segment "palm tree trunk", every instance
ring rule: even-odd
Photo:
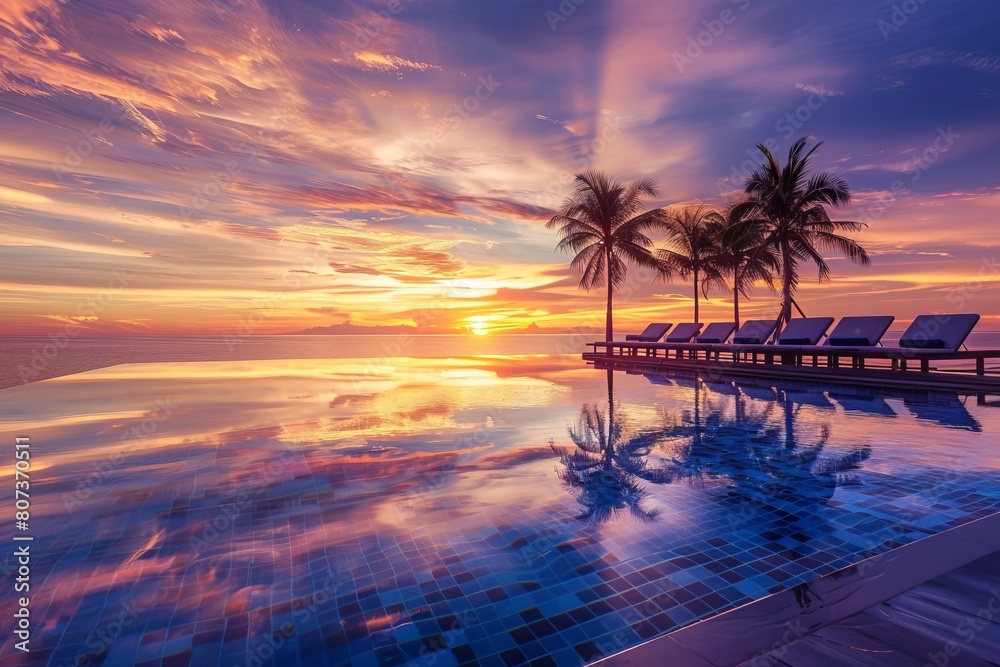
[[[612,305],[612,286],[609,280],[607,301],[606,324],[606,341],[613,341],[613,328]]]
[[[698,272],[697,267],[694,271],[694,322],[697,323],[699,322],[699,308],[698,285]]]
[[[737,329],[740,327],[739,308],[739,281],[737,277],[734,281],[734,318]]]
[[[780,331],[791,318],[792,266],[792,260],[791,251],[787,241],[781,243],[782,265],[782,298],[780,318],[775,334],[776,337]]]
[[[606,325],[606,341],[613,341],[613,285],[611,273],[611,258],[610,247],[606,251],[606,260],[607,282],[608,291],[607,298]],[[609,346],[607,351],[610,356],[612,351]]]

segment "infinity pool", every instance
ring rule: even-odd
[[[30,435],[32,442],[32,652],[14,651],[10,615],[4,614],[3,664],[76,665],[580,665],[885,551],[1000,510],[1000,409],[990,402],[952,395],[892,396],[801,386],[758,386],[608,373],[583,366],[575,354],[394,360],[373,366],[357,358],[122,365],[3,390],[0,417],[9,436]],[[10,548],[2,572],[4,610],[14,605]],[[4,521],[0,540],[10,545],[14,526]],[[12,466],[6,466],[4,485],[13,486]]]

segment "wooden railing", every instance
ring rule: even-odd
[[[905,380],[911,382],[949,377],[969,378],[976,389],[1000,390],[1000,368],[987,367],[987,361],[1000,359],[1000,350],[973,350],[951,351],[889,347],[847,347],[831,346],[702,344],[698,343],[655,343],[628,341],[601,341],[588,344],[592,351],[583,355],[585,360],[609,362],[637,369],[653,370],[660,368],[714,369],[718,372],[765,372],[770,375],[843,379]]]

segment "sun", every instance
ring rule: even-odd
[[[487,335],[490,331],[488,326],[489,316],[474,316],[467,319],[469,323],[467,328],[472,334],[479,336]]]

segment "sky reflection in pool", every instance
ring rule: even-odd
[[[792,387],[760,387],[607,373],[582,366],[577,357],[525,356],[396,360],[379,368],[359,359],[252,361],[124,365],[4,390],[1,417],[9,434],[30,434],[33,442],[33,652],[24,664],[72,664],[80,654],[112,664],[155,663],[166,657],[193,664],[425,664],[517,664],[550,654],[557,664],[580,664],[761,596],[792,586],[876,553],[996,511],[1000,504],[999,410],[951,394],[924,400]],[[111,642],[102,640],[125,609],[135,617]]]

